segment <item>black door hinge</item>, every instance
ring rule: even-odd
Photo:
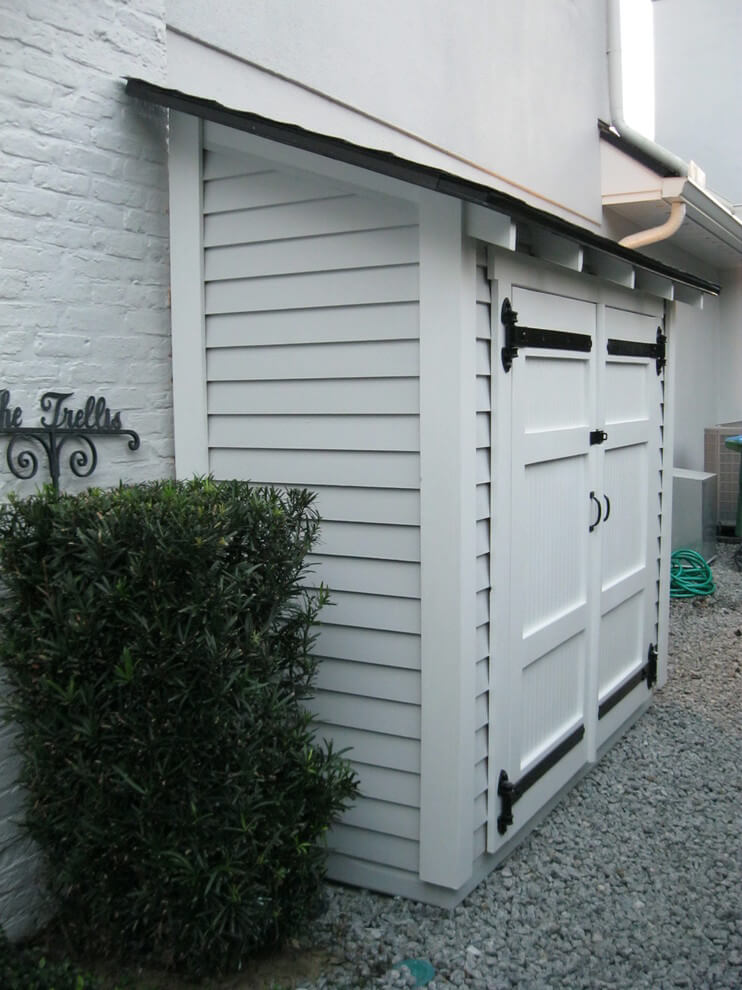
[[[599,719],[606,715],[636,687],[645,681],[649,690],[657,683],[658,653],[657,644],[650,644],[648,649],[647,662],[623,684],[605,698],[603,702],[599,705],[598,714]]]
[[[666,363],[666,346],[667,338],[662,332],[662,328],[658,325],[655,343],[651,343],[611,338],[607,339],[607,352],[612,355],[630,357],[642,357],[655,359],[657,375],[660,375]]]
[[[518,348],[515,343],[517,318],[517,312],[513,310],[508,298],[505,298],[502,304],[501,311],[501,319],[505,332],[505,344],[501,350],[501,360],[503,368],[507,373],[511,368],[513,360],[518,354]]]
[[[513,824],[513,806],[527,790],[539,780],[583,739],[585,731],[584,724],[572,731],[564,740],[548,753],[536,764],[517,782],[511,782],[504,768],[499,775],[497,793],[501,800],[501,812],[497,820],[497,826],[499,834],[504,835],[508,827]]]
[[[509,299],[505,297],[501,309],[501,321],[505,330],[505,345],[501,350],[502,366],[507,373],[512,367],[513,359],[518,356],[519,347],[530,347],[589,352],[592,348],[592,338],[589,334],[523,326],[517,326],[517,312],[513,310]]]
[[[650,644],[648,650],[647,663],[645,668],[646,674],[647,687],[651,689],[657,683],[658,669],[658,650],[656,644]]]
[[[666,364],[666,347],[667,337],[662,332],[662,328],[658,325],[656,336],[656,345],[657,349],[656,362],[656,367],[657,375],[660,375]]]
[[[497,820],[498,832],[503,836],[506,832],[508,827],[513,824],[513,805],[521,795],[516,790],[516,785],[510,780],[506,771],[502,769],[499,776],[497,793],[501,800],[501,812]]]

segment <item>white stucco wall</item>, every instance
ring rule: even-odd
[[[81,406],[88,394],[105,395],[112,410],[121,410],[124,423],[141,434],[142,450],[132,455],[121,439],[100,442],[96,485],[172,475],[172,443],[166,141],[165,116],[125,97],[121,76],[138,71],[165,80],[164,0],[132,0],[110,4],[92,0],[0,0],[0,57],[3,67],[0,91],[0,256],[0,388],[10,389],[13,405],[23,406],[25,426],[39,423],[39,395],[51,388],[74,393]],[[14,821],[20,805],[9,729],[0,730],[0,921],[14,937],[34,925],[33,853],[19,837]],[[29,492],[48,477],[45,470],[34,482],[16,482],[5,465],[5,438],[1,438],[0,499],[10,491]],[[65,488],[80,487],[70,477],[64,469]]]
[[[733,271],[725,272],[724,288],[719,303],[719,401],[718,412],[719,422],[734,422],[742,420],[742,265]]]
[[[694,470],[704,470],[704,428],[718,423],[719,408],[718,369],[719,343],[719,298],[705,297],[703,310],[680,303],[675,304],[671,327],[673,332],[675,388],[674,466]]]
[[[736,204],[742,204],[742,129],[740,125],[740,95],[742,91],[742,68],[739,57],[742,34],[742,4],[737,0],[716,0],[700,3],[696,0],[655,0],[653,5],[655,29],[656,140],[686,159],[693,159],[706,171],[709,187]]]
[[[511,191],[528,199],[531,192],[542,198],[540,205],[566,215],[575,222],[599,224],[601,212],[597,118],[606,115],[605,13],[603,0],[475,0],[454,4],[444,0],[375,0],[371,3],[330,0],[212,0],[167,0],[169,84],[246,109],[422,160],[435,148],[458,157],[440,165],[506,189],[508,181],[517,184]],[[428,145],[403,149],[402,135],[418,137]],[[214,46],[208,51],[187,43],[188,37]],[[352,119],[348,107],[369,116]],[[498,179],[476,171],[476,167],[496,173]]]
[[[694,159],[707,174],[707,186],[742,210],[742,131],[739,108],[742,89],[742,65],[739,54],[742,31],[742,4],[737,0],[716,0],[712,3],[700,3],[696,0],[655,0],[653,6],[655,31],[656,139],[686,159]],[[708,303],[703,315],[678,308],[678,417],[676,431],[676,466],[703,469],[702,427],[742,419],[742,265],[717,273],[723,289],[717,303]]]

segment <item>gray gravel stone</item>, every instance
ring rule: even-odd
[[[355,990],[409,986],[409,972],[391,968],[404,958],[426,958],[437,971],[427,990],[467,987],[473,990],[595,990],[661,990],[676,988],[742,988],[742,578],[732,563],[733,546],[721,545],[713,570],[718,592],[712,597],[671,603],[669,678],[650,709],[514,853],[452,912],[396,898],[328,885],[329,908],[308,933],[308,941],[331,952],[338,962],[305,990]]]

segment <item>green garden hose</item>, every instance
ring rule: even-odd
[[[671,573],[670,594],[671,598],[690,598],[698,596],[707,596],[713,594],[716,589],[710,567],[699,553],[689,549],[679,549],[672,552],[671,557]]]

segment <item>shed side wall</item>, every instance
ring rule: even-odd
[[[319,718],[318,736],[331,736],[336,747],[353,747],[350,755],[361,780],[361,797],[331,834],[330,876],[351,881],[363,870],[389,868],[417,877],[420,789],[420,593],[418,225],[416,208],[408,203],[370,196],[340,182],[292,169],[220,144],[220,128],[206,125],[203,169],[205,314],[209,468],[218,477],[239,477],[266,484],[316,489],[323,523],[320,543],[311,559],[317,580],[330,587],[332,604],[325,609],[316,653],[322,657],[314,706]]]

